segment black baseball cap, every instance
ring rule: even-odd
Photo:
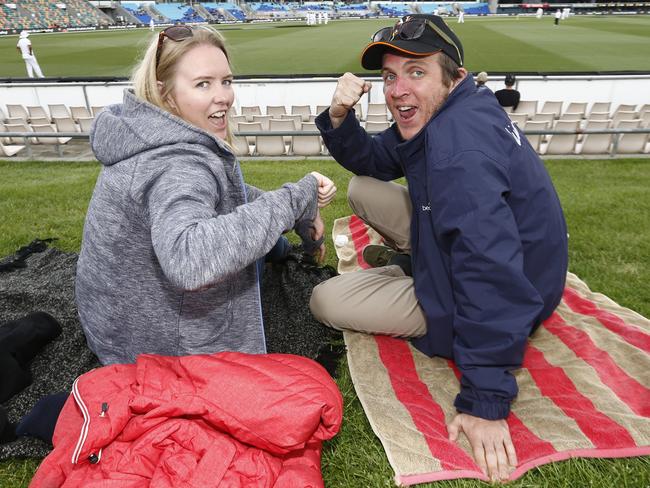
[[[425,14],[414,14],[405,16],[393,27],[385,27],[374,34],[373,40],[364,50],[361,57],[361,65],[368,70],[378,70],[382,68],[382,60],[384,53],[388,50],[398,51],[413,56],[426,56],[442,51],[459,65],[463,67],[464,57],[462,45],[459,39],[440,16]]]

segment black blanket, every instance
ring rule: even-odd
[[[1,405],[10,421],[17,422],[44,396],[59,392],[69,392],[76,377],[99,365],[98,360],[88,348],[79,322],[74,297],[74,280],[77,255],[51,248],[27,257],[24,262],[27,266],[0,273],[0,323],[17,319],[35,311],[44,311],[56,318],[62,326],[62,334],[43,348],[29,366],[34,383]],[[340,334],[324,327],[311,316],[308,308],[309,296],[314,285],[334,275],[335,271],[331,267],[316,268],[303,261],[298,251],[294,250],[285,264],[266,264],[263,280],[262,297],[268,352],[281,352],[301,355],[318,360],[332,372],[331,364],[335,364],[341,349],[332,346],[340,338]],[[0,445],[0,460],[15,457],[44,457],[52,448],[47,443],[31,437],[22,437],[15,441]]]

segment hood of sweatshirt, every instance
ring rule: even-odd
[[[142,153],[162,146],[186,143],[203,145],[220,155],[229,155],[232,159],[232,154],[224,142],[178,117],[143,100],[136,97],[132,90],[125,89],[123,103],[109,106],[98,114],[91,128],[90,135],[91,146],[98,160],[105,166],[109,166]]]

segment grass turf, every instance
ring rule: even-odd
[[[650,200],[646,191],[650,184],[650,159],[634,160],[559,160],[546,163],[562,201],[570,231],[570,269],[588,283],[592,289],[606,294],[622,305],[633,309],[646,316],[650,316],[650,222]],[[69,251],[78,251],[85,212],[99,167],[91,163],[0,162],[0,213],[2,217],[0,239],[0,257],[9,254],[35,237],[60,237],[56,247]],[[392,487],[392,472],[379,441],[373,434],[354,391],[347,369],[343,363],[338,384],[344,396],[345,414],[341,432],[324,447],[322,466],[326,487]],[[541,487],[647,488],[650,484],[650,457],[623,459],[579,459],[551,464],[532,470],[519,480],[509,485],[516,488]],[[312,169],[333,177],[339,189],[336,199],[324,212],[325,223],[330,229],[333,219],[350,213],[344,198],[350,174],[331,161],[293,161],[289,163],[277,162],[244,162],[243,167],[247,182],[271,190],[286,181],[296,180]],[[11,460],[0,463],[0,488],[25,488],[38,464],[33,460]],[[457,480],[422,486],[441,488],[469,488],[485,486],[482,482],[471,480]],[[328,263],[335,265],[335,256],[330,244],[327,256]]]
[[[470,71],[507,72],[621,71],[625,70],[650,71],[650,16],[576,16],[562,22],[559,27],[554,27],[551,16],[541,19],[518,17],[468,17],[465,24],[456,24],[453,18],[449,23],[462,40],[466,56],[466,66]],[[335,21],[325,25],[307,27],[303,22],[219,26],[231,48],[235,75],[279,74],[285,75],[342,73],[346,71],[363,72],[359,60],[360,52],[377,29],[394,23],[395,19]],[[127,31],[102,31],[67,34],[33,34],[30,38],[41,67],[47,76],[129,76],[132,67],[152,35],[146,28]],[[25,77],[25,65],[16,49],[17,37],[0,37],[0,77]]]

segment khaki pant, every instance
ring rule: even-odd
[[[316,286],[313,291],[310,303],[311,310],[316,319],[333,328],[400,337],[417,337],[426,333],[426,320],[415,295],[413,279],[404,275],[399,266],[387,266],[339,275]],[[385,182],[368,177],[354,176],[350,182],[348,192],[349,203],[354,213],[381,234],[389,246],[401,251],[410,252],[410,239],[411,205],[407,189],[403,186],[390,182]]]

